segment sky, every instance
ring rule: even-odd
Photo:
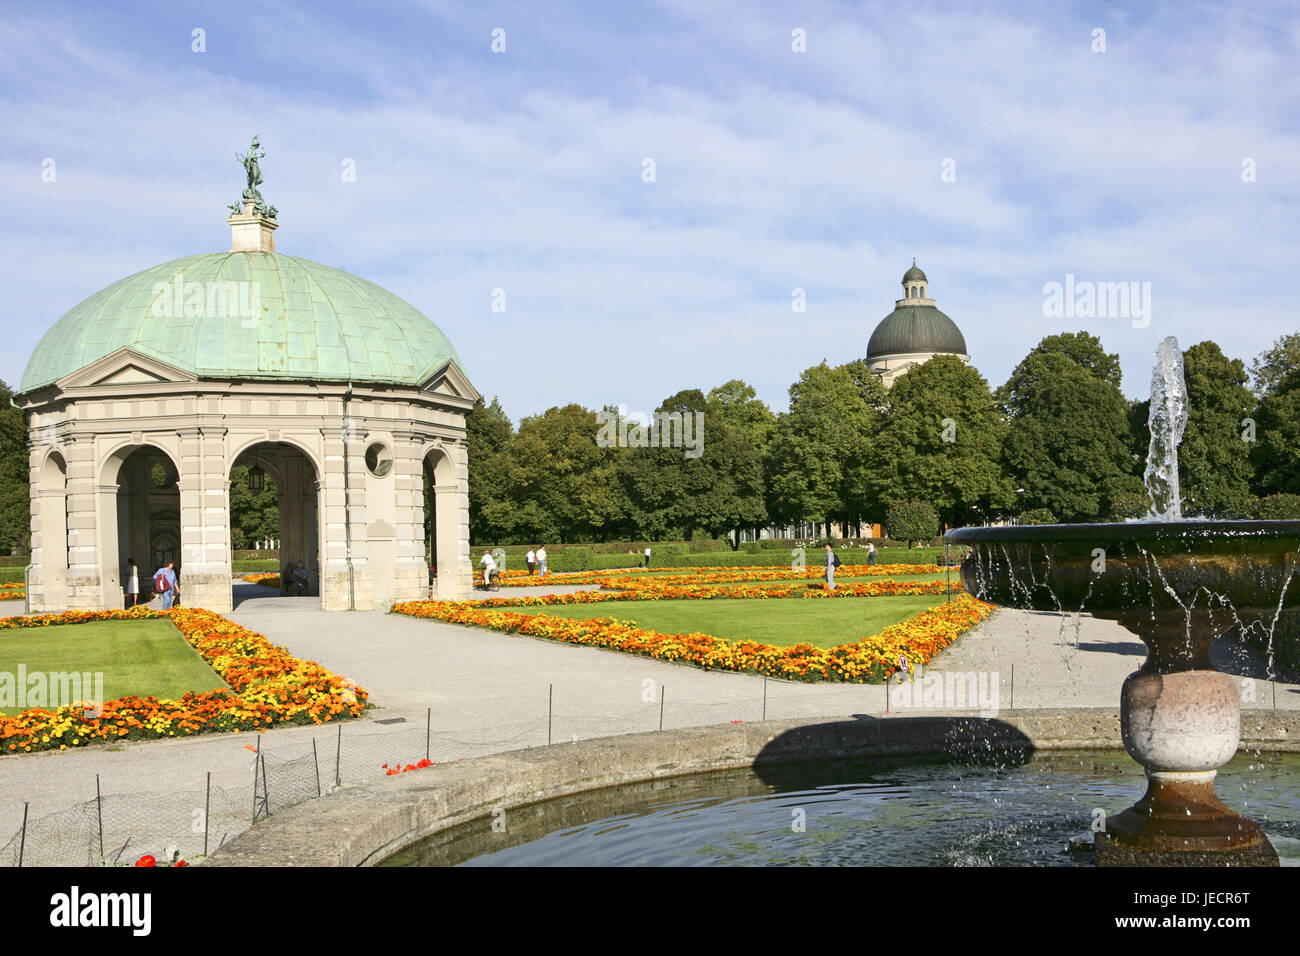
[[[1065,3],[527,2],[23,3],[0,2],[0,193],[8,225],[0,239],[0,378],[15,386],[38,339],[66,310],[115,280],[173,258],[229,249],[226,203],[238,198],[244,174],[235,157],[257,133],[264,149],[262,194],[279,209],[276,250],[342,268],[392,289],[435,322],[454,343],[475,386],[516,420],[568,402],[650,411],[670,394],[743,378],[778,412],[803,368],[863,357],[872,330],[892,309],[913,256],[929,276],[931,297],[962,328],[973,363],[995,388],[1044,335],[1086,329],[1121,357],[1126,395],[1145,397],[1157,343],[1172,334],[1185,346],[1210,338],[1245,362],[1297,328],[1300,191],[1300,10],[1290,3]],[[1149,288],[1149,315],[1051,315],[1044,288],[1068,279]]]

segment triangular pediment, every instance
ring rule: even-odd
[[[421,390],[434,393],[456,401],[457,404],[465,403],[471,406],[482,397],[454,361],[449,361],[421,383]]]
[[[196,377],[180,368],[127,347],[123,347],[66,376],[56,384],[61,389],[159,384],[164,383],[194,381]]]

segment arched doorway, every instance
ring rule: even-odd
[[[281,577],[281,594],[293,594],[295,583],[300,581],[304,596],[319,598],[321,593],[320,477],[315,463],[303,449],[285,442],[260,442],[240,450],[231,467],[228,499],[232,551],[257,550],[256,544],[272,538],[278,546],[275,555]],[[301,576],[294,573],[300,564],[303,570]]]
[[[152,573],[169,561],[174,562],[180,582],[179,590],[184,600],[185,591],[180,514],[179,470],[168,453],[153,445],[133,445],[120,449],[109,456],[102,469],[100,520],[104,543],[99,552],[103,607],[117,607],[130,603],[123,592],[130,559],[137,564],[141,603],[151,598]]]
[[[465,564],[458,552],[457,527],[459,496],[462,490],[457,480],[456,467],[448,453],[442,448],[435,448],[426,454],[423,460],[422,474],[424,527],[423,534],[426,555],[435,575],[433,597],[452,599],[463,596],[464,581],[458,580]]]

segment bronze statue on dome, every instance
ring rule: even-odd
[[[253,213],[272,219],[276,217],[277,211],[274,206],[268,206],[257,188],[263,181],[258,160],[265,157],[260,145],[259,137],[255,134],[245,155],[236,154],[236,159],[245,169],[247,184],[242,194],[242,201],[253,200]],[[242,211],[243,201],[227,205],[237,215]]]

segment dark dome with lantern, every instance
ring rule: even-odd
[[[928,353],[948,353],[966,356],[967,348],[963,334],[951,318],[939,310],[928,296],[928,279],[914,261],[903,277],[904,297],[896,302],[895,309],[880,322],[869,339],[867,354],[868,361],[893,355]]]

